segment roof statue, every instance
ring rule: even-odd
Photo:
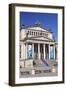
[[[35,26],[34,24],[35,27],[40,27],[40,22],[39,21],[35,22]]]

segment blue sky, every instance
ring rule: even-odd
[[[50,28],[51,32],[53,32],[53,35],[56,41],[57,41],[58,35],[57,37],[58,33],[58,15],[57,14],[49,13],[41,13],[27,12],[20,12],[20,29],[23,24],[30,27],[31,25],[31,27],[34,26],[34,25],[37,21],[40,22],[42,28],[45,28],[49,31]]]

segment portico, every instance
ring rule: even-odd
[[[33,60],[37,59],[35,60],[47,59],[45,60],[50,59],[51,59],[50,55],[50,50],[52,46],[54,50],[53,49],[54,53],[53,51],[54,54],[54,57],[52,59],[55,60],[55,45],[54,44],[50,44],[40,43],[27,43],[26,46],[26,59],[28,59],[32,58]],[[32,54],[30,58],[29,56],[28,58],[27,51],[30,44],[32,50],[31,53]]]

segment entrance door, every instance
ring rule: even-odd
[[[38,44],[36,42],[34,45],[34,59],[38,59]]]
[[[43,48],[43,44],[40,44],[40,59],[44,59],[44,53]]]
[[[45,59],[49,59],[49,49],[48,44],[45,44]]]

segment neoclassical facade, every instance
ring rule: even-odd
[[[33,67],[34,61],[38,61],[38,62],[42,60],[49,61],[47,60],[54,61],[57,59],[57,47],[56,49],[57,45],[56,42],[53,38],[53,36],[52,32],[50,32],[47,30],[39,26],[34,26],[32,27],[22,28],[20,31],[20,65],[23,67]]]

